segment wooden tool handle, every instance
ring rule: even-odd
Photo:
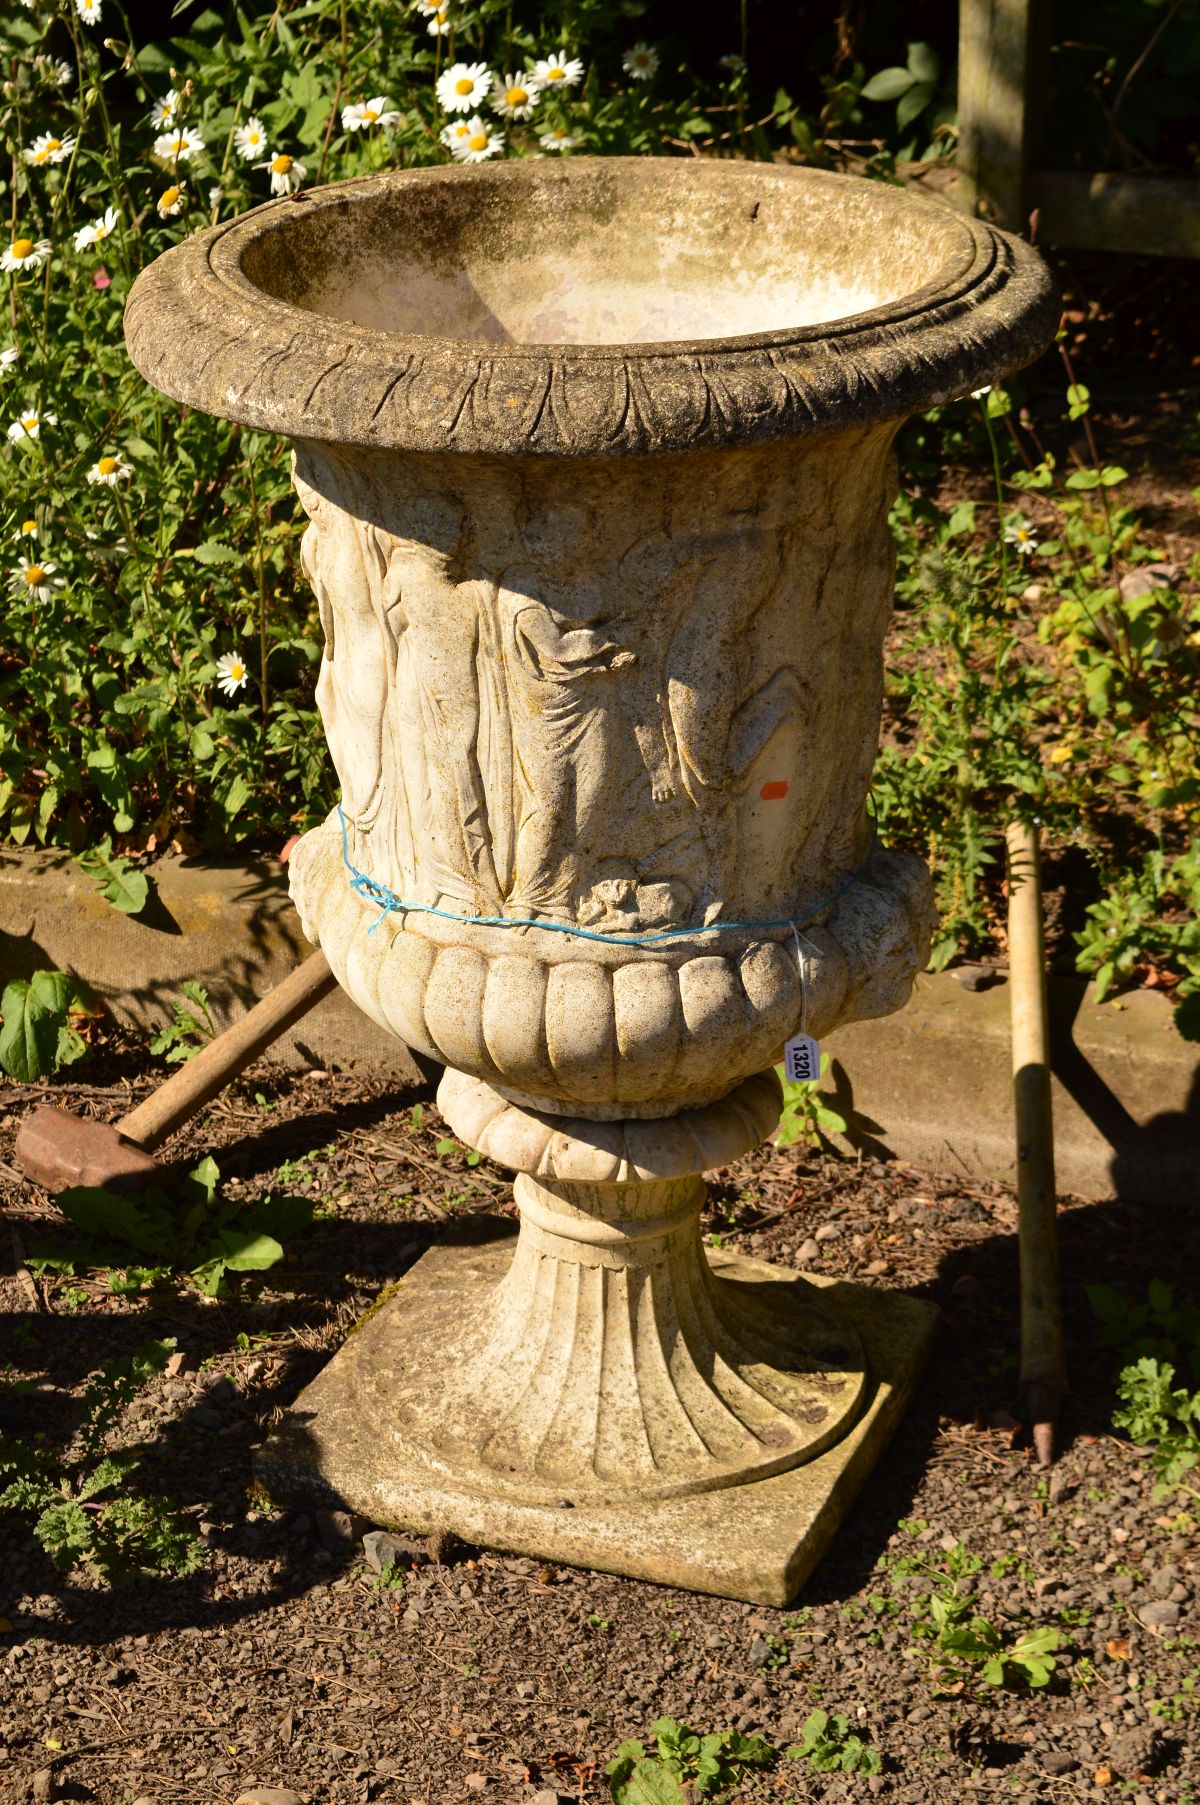
[[[1036,828],[1015,820],[1006,829],[1009,895],[1008,922],[1013,1082],[1017,1149],[1021,1322],[1020,1387],[1032,1422],[1037,1456],[1044,1466],[1052,1458],[1054,1430],[1066,1384],[1056,1208],[1049,1039],[1039,839]]]
[[[324,953],[317,951],[272,990],[244,1016],[204,1048],[117,1125],[122,1136],[149,1151],[155,1149],[292,1025],[337,985]]]

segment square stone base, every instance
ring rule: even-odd
[[[385,1527],[412,1532],[450,1531],[464,1542],[762,1604],[788,1605],[824,1553],[911,1398],[936,1325],[936,1307],[898,1293],[793,1272],[718,1251],[710,1256],[716,1270],[755,1269],[764,1276],[820,1286],[853,1323],[867,1351],[871,1382],[861,1414],[848,1434],[825,1453],[779,1476],[673,1499],[568,1507],[521,1504],[495,1497],[385,1450],[358,1406],[355,1374],[360,1362],[403,1359],[404,1290],[425,1285],[436,1272],[443,1287],[456,1268],[504,1274],[515,1246],[516,1224],[475,1219],[431,1249],[361,1321],[258,1454],[255,1473],[276,1501],[348,1508]]]

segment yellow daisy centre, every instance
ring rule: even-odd
[[[243,678],[245,674],[245,666],[241,661],[236,659],[230,661],[227,667],[228,675],[232,678],[239,680]]]
[[[470,136],[469,143],[471,150],[476,151],[480,151],[486,149],[488,144],[488,139],[486,134],[475,133]]]
[[[98,460],[97,469],[102,476],[112,475],[117,469],[117,458],[110,456],[103,456]]]
[[[512,107],[523,106],[528,100],[528,92],[522,85],[514,85],[507,90],[507,102]]]
[[[29,257],[34,248],[33,242],[27,238],[19,238],[11,244],[11,254],[17,261],[22,261]]]
[[[37,520],[29,519],[22,522],[20,531],[24,535],[31,534],[37,532]]]
[[[375,122],[379,117],[378,111],[368,106],[363,109],[364,120],[369,123]]]
[[[39,585],[44,581],[46,573],[44,567],[38,564],[34,563],[26,566],[21,573],[24,581],[30,588]]]
[[[289,154],[280,153],[273,158],[271,166],[272,172],[281,175],[285,175],[292,169],[293,159]]]
[[[460,77],[455,84],[455,91],[461,95],[468,95],[473,91],[474,83],[469,77]]]
[[[559,65],[554,65],[547,70],[546,79],[553,82],[561,80],[565,78],[565,69]]]
[[[62,140],[52,137],[47,140],[44,148],[47,153],[52,153],[57,151],[62,148]]]
[[[160,206],[168,209],[176,205],[180,196],[180,189],[176,186],[171,186],[164,191],[160,198]]]

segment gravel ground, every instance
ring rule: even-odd
[[[1061,1221],[1073,1387],[1057,1466],[1039,1472],[1015,1420],[1016,1203],[1003,1186],[955,1184],[911,1169],[766,1148],[715,1176],[707,1230],[756,1255],[933,1298],[943,1312],[940,1340],[916,1404],[815,1576],[789,1612],[752,1607],[466,1549],[410,1544],[382,1580],[364,1559],[361,1524],[254,1508],[251,1450],[376,1294],[430,1244],[450,1213],[509,1209],[506,1176],[437,1145],[446,1132],[431,1105],[359,1077],[261,1067],[233,1086],[171,1150],[217,1158],[230,1195],[305,1190],[320,1202],[320,1219],[290,1246],[285,1264],[217,1303],[181,1287],[132,1300],[112,1297],[102,1270],[33,1278],[23,1261],[38,1245],[73,1239],[46,1197],[19,1180],[10,1153],[21,1114],[45,1097],[15,1085],[0,1094],[0,1348],[0,1428],[55,1443],[69,1433],[74,1394],[98,1363],[155,1335],[175,1336],[180,1356],[135,1406],[123,1438],[148,1444],[145,1471],[192,1516],[208,1550],[201,1572],[101,1591],[79,1571],[60,1576],[10,1515],[0,1520],[0,1797],[229,1805],[249,1786],[287,1787],[314,1805],[483,1799],[541,1805],[606,1799],[605,1762],[664,1712],[705,1730],[739,1727],[785,1747],[815,1707],[841,1712],[885,1757],[880,1776],[819,1775],[786,1758],[738,1796],[788,1802],[864,1797],[941,1802],[959,1791],[1011,1801],[1125,1799],[1171,1805],[1200,1800],[1196,1521],[1155,1500],[1146,1456],[1110,1433],[1112,1355],[1100,1348],[1083,1287],[1100,1280],[1139,1294],[1154,1274],[1180,1281],[1198,1237],[1194,1213],[1064,1200]],[[910,1629],[930,1582],[901,1578],[891,1564],[917,1552],[935,1563],[959,1541],[984,1560],[980,1608],[996,1621],[1054,1625],[1072,1644],[1051,1687],[1032,1695],[983,1685],[940,1692]],[[152,1081],[143,1052],[103,1047],[85,1069],[92,1085],[53,1085],[64,1104],[113,1121]]]

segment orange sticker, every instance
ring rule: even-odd
[[[783,799],[787,795],[789,786],[786,780],[775,780],[764,783],[760,793],[763,800],[776,800]]]

